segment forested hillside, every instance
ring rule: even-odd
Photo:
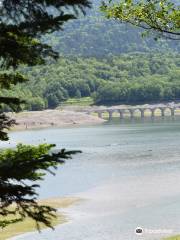
[[[63,32],[59,32],[48,38],[48,42],[54,46],[54,49],[60,52],[60,54],[64,55],[94,57],[94,56],[99,58],[111,55],[118,55],[122,53],[136,52],[138,51],[142,52],[155,51],[161,52],[168,51],[180,51],[180,45],[176,42],[164,40],[155,41],[154,39],[150,38],[142,38],[142,30],[136,29],[138,28],[133,28],[127,25],[122,25],[115,21],[109,20],[103,20],[96,17],[89,18],[75,21],[71,24],[67,24],[66,30]]]
[[[130,104],[165,101],[172,101],[180,99],[180,54],[179,56],[180,45],[177,41],[163,40],[156,41],[152,38],[141,38],[142,30],[121,24],[115,21],[105,19],[100,13],[97,6],[99,1],[94,1],[95,7],[87,12],[87,16],[82,16],[79,20],[75,20],[65,25],[64,30],[44,37],[43,41],[48,42],[60,53],[61,57],[56,63],[52,63],[45,66],[40,66],[32,68],[26,68],[22,67],[22,71],[27,75],[30,81],[23,85],[18,85],[6,94],[13,96],[20,96],[28,102],[23,106],[24,109],[33,110],[39,110],[49,108],[54,108],[69,98],[79,98],[89,96],[93,97],[95,104],[115,104],[126,103]]]
[[[86,16],[74,21],[67,23],[64,28],[64,31],[56,32],[55,34],[51,35],[45,37],[44,40],[52,45],[61,55],[82,56],[86,57],[91,56],[100,58],[101,57],[105,57],[109,55],[118,55],[122,53],[126,53],[139,51],[144,52],[152,51],[152,50],[161,52],[168,51],[180,51],[180,45],[177,41],[163,40],[162,39],[157,41],[154,40],[153,36],[147,38],[142,36],[143,31],[138,28],[130,26],[126,24],[120,24],[119,21],[108,20],[101,14],[99,9],[99,5],[101,1],[94,0],[94,5],[93,9],[89,10]]]
[[[45,66],[23,69],[23,72],[26,73],[30,80],[27,84],[22,84],[13,89],[10,94],[14,96],[18,94],[27,101],[25,108],[31,110],[38,110],[48,108],[54,108],[69,98],[75,97],[79,98],[81,97],[92,96],[96,104],[113,104],[126,103],[130,104],[151,102],[170,101],[180,99],[180,56],[176,54],[145,53],[133,54],[132,53],[102,59],[90,58],[82,58],[78,57],[70,58],[62,58],[56,63]]]

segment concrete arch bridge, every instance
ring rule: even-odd
[[[161,117],[165,117],[168,111],[170,113],[167,115],[173,116],[171,117],[175,116],[176,112],[176,110],[180,109],[180,105],[175,106],[175,105],[173,106],[166,106],[148,107],[141,107],[123,108],[110,108],[98,109],[90,110],[86,113],[90,114],[97,113],[99,118],[103,118],[103,114],[105,113],[109,115],[108,116],[109,120],[111,120],[113,116],[114,113],[118,113],[119,114],[119,118],[122,119],[128,114],[131,117],[129,118],[134,118],[137,113],[139,112],[141,118],[143,118],[146,116],[146,112],[149,111],[150,115],[152,118],[160,114]]]

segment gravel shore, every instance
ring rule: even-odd
[[[17,124],[13,129],[15,130],[34,129],[43,128],[56,127],[60,127],[77,125],[81,125],[96,124],[105,122],[105,120],[101,119],[96,116],[85,114],[87,113],[80,112],[61,110],[44,110],[46,111],[41,111],[21,112],[16,114],[14,113],[9,113],[9,116],[16,120]]]

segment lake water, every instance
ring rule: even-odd
[[[128,120],[121,122],[117,121],[103,125],[73,128],[37,130],[11,133],[11,145],[21,142],[37,144],[43,142],[56,143],[58,148],[79,149],[84,152],[75,156],[65,164],[59,168],[55,177],[48,175],[40,190],[40,198],[67,196],[75,196],[83,198],[85,200],[64,211],[70,219],[68,223],[58,226],[55,231],[49,230],[45,230],[40,234],[36,233],[26,234],[16,238],[21,240],[112,240],[161,239],[162,236],[173,235],[180,232],[180,118],[167,118],[164,119],[158,118],[154,120],[148,119],[133,121]],[[135,234],[136,227],[142,227],[144,232],[140,237]]]

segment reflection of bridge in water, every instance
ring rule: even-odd
[[[156,113],[159,109],[161,117],[165,117],[168,110],[172,117],[175,116],[176,110],[179,109],[180,109],[180,105],[178,104],[174,104],[170,106],[166,105],[156,106],[138,107],[119,108],[110,108],[98,109],[90,110],[87,112],[88,114],[97,113],[99,118],[103,118],[103,114],[106,113],[108,113],[108,117],[110,121],[111,120],[113,116],[113,113],[118,113],[121,120],[122,119],[123,119],[126,114],[129,113],[130,118],[134,118],[138,111],[140,114],[141,118],[144,118],[147,111],[149,111],[152,118],[156,116]]]

